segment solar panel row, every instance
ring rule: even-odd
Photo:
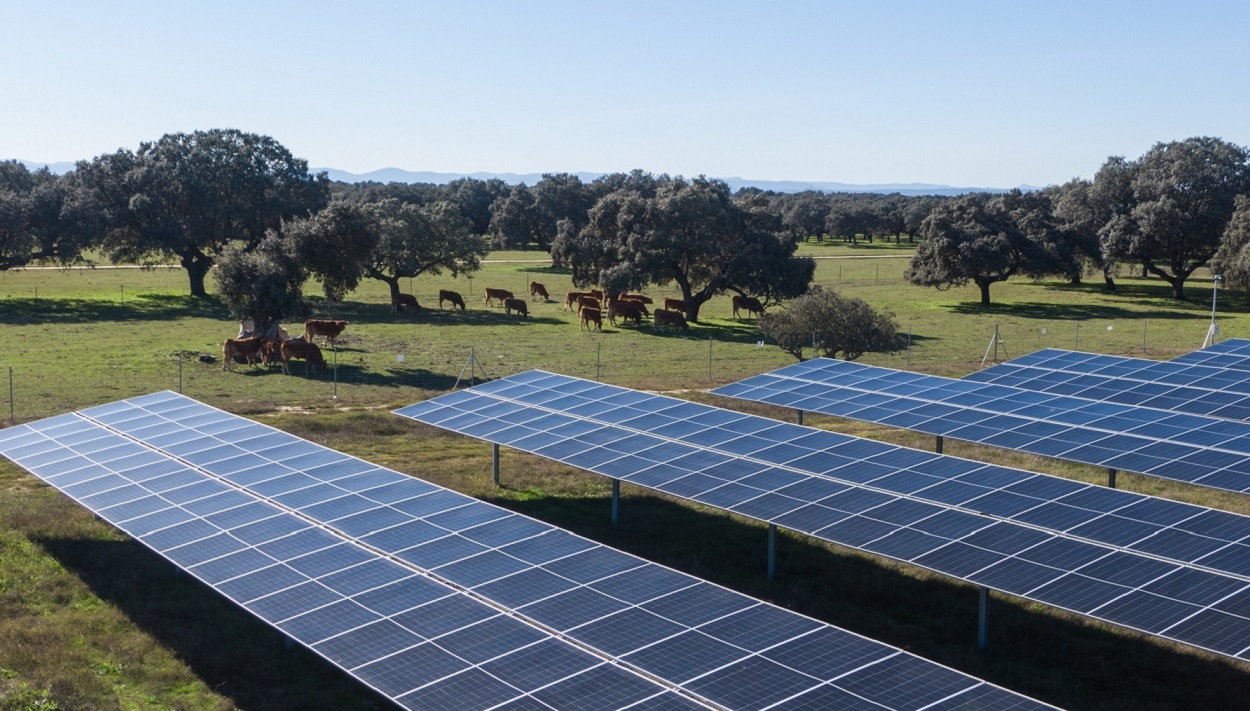
[[[1002,385],[971,382],[821,358],[793,365],[719,388],[717,394],[888,425],[946,437],[1236,492],[1250,492],[1250,424],[1038,392]]]
[[[0,451],[257,615],[407,708],[675,709],[700,707],[708,700],[729,708],[811,708],[824,704],[886,708],[953,708],[983,700],[992,708],[1041,708],[1039,704],[893,649],[605,547],[522,516],[339,453],[171,393],[160,393],[0,432]]]
[[[533,371],[416,404],[396,412],[417,420],[809,534],[817,538],[899,559],[968,581],[1243,659],[1250,643],[1250,592],[1244,572],[1250,572],[1250,547],[1237,542],[1250,537],[1249,518],[1035,474],[936,455],[563,376]],[[1205,571],[1186,563],[1201,560]]]
[[[1187,365],[1174,362],[1101,355],[1048,348],[965,376],[964,381],[997,384],[1046,393],[1238,420],[1250,420],[1250,372],[1200,365]]]

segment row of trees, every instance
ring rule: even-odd
[[[1209,264],[1218,273],[1222,271],[1229,287],[1250,289],[1250,152],[1217,138],[1201,137],[1156,145],[1138,160],[1110,157],[1091,180],[1079,179],[1031,193],[971,194],[938,203],[918,228],[922,240],[905,276],[914,284],[947,288],[973,282],[980,288],[982,304],[990,304],[990,285],[1018,274],[1036,278],[1056,274],[1078,283],[1086,270],[1101,271],[1108,289],[1114,290],[1116,265],[1137,266],[1171,284],[1173,298],[1184,300],[1184,284],[1197,268]]]

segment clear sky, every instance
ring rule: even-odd
[[[1250,145],[1250,3],[1244,0],[1182,2],[1067,0],[747,2],[544,0],[397,2],[316,1],[82,2],[0,0],[4,60],[0,73],[0,157],[53,162],[88,158],[175,132],[227,127],[271,135],[312,165],[361,172],[387,167],[448,172],[611,172],[636,168],[672,174],[859,183],[920,182],[993,187],[1043,185],[1092,174],[1109,155],[1139,156],[1156,142],[1207,134]]]

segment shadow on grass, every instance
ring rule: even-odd
[[[993,303],[987,306],[976,302],[963,302],[944,306],[953,313],[1010,316],[1028,319],[1054,320],[1123,319],[1178,320],[1192,320],[1197,312],[1172,311],[1158,309],[1147,311],[1135,310],[1111,304],[1059,304],[1048,302],[1027,302]]]
[[[1106,709],[1241,708],[1250,688],[1250,676],[1224,660],[1177,652],[1135,634],[1120,634],[1071,614],[1038,612],[1036,605],[995,593],[990,602],[990,651],[979,650],[975,645],[978,608],[976,587],[934,575],[921,577],[900,572],[898,566],[786,531],[777,542],[777,580],[765,580],[767,533],[762,525],[668,500],[625,484],[618,528],[609,523],[610,497],[552,497],[537,491],[513,491],[522,497],[501,499],[495,503],[645,558],[904,649],[1064,708]]]
[[[271,377],[296,378],[320,382],[329,387],[336,380],[345,385],[364,385],[388,388],[411,387],[439,392],[451,389],[457,380],[454,376],[418,368],[385,368],[379,369],[341,362],[337,366],[337,376],[331,354],[326,353],[327,369],[320,374],[305,368],[303,361],[293,361],[290,366],[290,375],[284,374],[278,366],[263,367],[240,365],[233,366],[233,372],[249,378]]]
[[[123,303],[86,299],[65,298],[45,299],[12,299],[0,301],[0,323],[15,325],[34,325],[44,323],[81,323],[107,321],[168,321],[191,317],[230,320],[228,309],[214,296],[198,298],[187,295],[155,294],[127,295]]]
[[[284,652],[284,635],[190,576],[177,573],[176,567],[132,539],[121,541],[44,538],[34,541],[81,580],[100,598],[119,609],[127,618],[184,662],[208,688],[231,699],[238,708],[273,709],[351,709],[368,710],[393,708],[389,702],[303,647]]]

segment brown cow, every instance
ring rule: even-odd
[[[666,297],[663,302],[665,310],[678,311],[684,313],[686,309],[685,301],[681,299],[668,298]]]
[[[602,325],[601,312],[599,308],[581,307],[579,310],[579,330],[584,327],[587,330],[591,330],[589,325],[593,322],[595,330],[602,331]]]
[[[600,309],[601,307],[600,301],[596,298],[592,296],[582,296],[578,298],[578,303],[579,309],[587,307],[596,309]]]
[[[599,289],[592,289],[589,291],[589,295],[600,301],[604,301],[604,292]]]
[[[399,293],[392,302],[392,311],[397,313],[409,310],[414,313],[420,312],[422,309],[414,295],[403,293]]]
[[[651,315],[649,310],[646,305],[646,303],[650,303],[650,299],[648,302],[644,302],[628,296],[623,296],[619,301],[631,303],[637,306],[642,316],[647,317]]]
[[[654,312],[654,326],[657,330],[660,326],[672,326],[676,328],[680,328],[684,331],[689,331],[689,326],[681,312],[661,309]]]
[[[223,345],[223,370],[229,370],[236,356],[242,356],[248,365],[254,365],[258,355],[262,355],[262,338],[253,336],[239,339],[227,339]]]
[[[510,315],[515,310],[521,316],[528,316],[527,303],[523,300],[515,298],[509,298],[504,300],[504,306],[506,314]]]
[[[309,344],[313,343],[314,337],[319,335],[325,337],[327,344],[333,345],[349,322],[344,320],[328,320],[310,319],[305,322],[305,331],[304,338]]]
[[[616,319],[619,315],[625,321],[633,320],[636,325],[641,325],[642,315],[641,309],[644,308],[642,304],[628,300],[617,300],[609,303],[608,308],[608,320],[614,327],[616,324]]]
[[[508,290],[500,288],[491,288],[489,287],[484,290],[484,305],[490,306],[492,300],[497,300],[502,307],[505,299],[513,298],[513,293]]]
[[[743,296],[735,294],[732,299],[732,309],[734,318],[739,318],[739,310],[746,310],[748,314],[758,316],[764,314],[764,308],[761,303],[757,298]]]
[[[304,360],[306,374],[310,365],[315,372],[323,372],[326,368],[326,363],[319,347],[312,343],[296,339],[289,339],[281,343],[280,352],[284,374],[290,374],[289,366],[290,360]]]
[[[548,292],[543,284],[535,281],[531,281],[528,286],[531,298],[536,297],[541,297],[544,302],[550,299]]]
[[[465,310],[465,303],[461,295],[457,292],[449,290],[439,290],[439,306],[441,310],[445,301],[451,303],[453,311],[458,306],[462,311]]]
[[[639,293],[626,293],[621,296],[622,299],[632,300],[640,302],[647,305],[652,305],[653,301],[651,298]]]
[[[570,310],[573,305],[578,304],[579,297],[590,296],[589,292],[583,291],[567,291],[564,310]]]
[[[262,338],[261,356],[262,364],[267,367],[281,361],[281,355],[280,348],[283,341],[280,339],[274,339]],[[302,336],[299,340],[303,340]]]

